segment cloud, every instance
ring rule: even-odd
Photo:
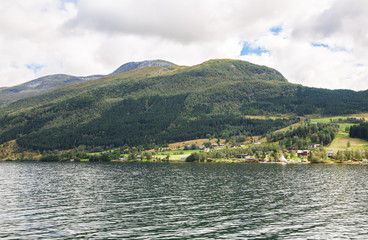
[[[350,1],[346,0],[306,1],[284,0],[188,0],[184,1],[174,0],[104,0],[42,0],[24,1],[2,0],[0,6],[0,86],[15,85],[48,74],[63,73],[80,76],[84,75],[109,73],[125,62],[152,59],[165,59],[181,65],[194,65],[213,58],[229,58],[242,59],[276,68],[291,82],[317,87],[334,88],[367,89],[365,82],[368,74],[368,37],[363,27],[368,24],[368,3],[364,0]]]

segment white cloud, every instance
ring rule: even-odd
[[[292,82],[315,87],[334,88],[367,89],[365,82],[368,75],[368,36],[364,28],[368,23],[368,2],[361,0],[350,1],[346,0],[307,1],[299,0],[188,0],[184,1],[174,0],[104,0],[39,0],[25,1],[1,0],[0,5],[0,86],[15,85],[47,74],[62,73],[74,75],[106,74],[111,72],[120,65],[126,62],[150,59],[164,59],[182,65],[194,65],[213,58],[234,58],[243,59],[276,68]],[[259,55],[240,56],[244,41],[269,51]],[[270,32],[271,27],[282,27],[282,32],[276,35]],[[329,48],[312,46],[312,43],[326,44]],[[28,66],[43,66],[36,69]]]

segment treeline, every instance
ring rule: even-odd
[[[88,161],[93,162],[105,162],[113,160],[119,159],[120,154],[116,151],[112,151],[95,154],[88,154],[85,152],[70,152],[72,151],[61,153],[57,151],[49,151],[51,152],[46,152],[40,157],[39,161],[44,162],[56,162],[69,161],[78,162],[82,159],[88,159]]]
[[[267,135],[267,142],[274,142],[279,141],[279,144],[286,147],[298,147],[299,149],[306,148],[309,142],[319,144],[326,145],[330,144],[339,130],[339,126],[334,124],[316,123],[318,124],[307,124],[299,126],[296,128],[285,131],[278,132],[272,133]]]
[[[281,156],[280,152],[282,150],[280,146],[276,145],[265,145],[261,146],[251,146],[248,148],[229,148],[223,149],[219,151],[203,152],[196,152],[191,154],[186,160],[188,162],[202,161],[210,159],[233,159],[238,157],[238,155],[249,156],[253,156],[257,158],[261,158],[265,159],[269,153],[273,159],[277,158],[277,159]],[[296,156],[296,152],[294,150],[293,154]]]
[[[362,123],[358,125],[354,125],[350,127],[349,136],[352,138],[357,138],[368,139],[368,123]]]
[[[364,150],[356,149],[348,149],[344,150],[341,150],[337,151],[335,158],[335,159],[340,161],[353,160],[359,160],[368,159],[368,149]]]
[[[365,122],[365,118],[359,118],[349,117],[345,119],[340,118],[336,119],[330,119],[330,122],[333,123],[351,123],[356,124],[363,123]]]

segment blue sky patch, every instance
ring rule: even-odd
[[[252,46],[249,42],[244,42],[243,47],[240,54],[242,56],[246,55],[250,55],[255,54],[259,56],[263,53],[265,53],[269,52],[269,51],[260,47],[256,47]]]
[[[31,70],[34,72],[32,73],[36,73],[46,66],[42,65],[33,63],[32,64],[28,64],[26,65],[27,69]]]
[[[276,26],[271,28],[270,27],[270,32],[271,32],[275,35],[279,35],[279,33],[281,33],[283,29],[282,28],[281,26]]]
[[[311,43],[312,46],[316,47],[320,47],[329,48],[329,45],[321,43]]]
[[[349,53],[353,51],[351,50],[349,50],[343,47],[336,46],[332,47],[327,44],[321,43],[312,43],[310,44],[314,47],[321,47],[329,49],[330,51],[337,52],[345,52]]]

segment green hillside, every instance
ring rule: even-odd
[[[262,135],[299,121],[294,117],[287,119],[267,119],[245,118],[244,115],[272,115],[286,114],[290,116],[309,114],[325,114],[329,115],[346,114],[368,111],[368,93],[343,90],[335,91],[323,89],[308,88],[290,83],[276,70],[242,61],[228,60],[212,60],[192,67],[171,66],[165,69],[155,66],[138,69],[115,75],[76,84],[45,94],[20,100],[2,107],[0,117],[0,143],[15,139],[20,146],[31,149],[43,150],[52,149],[69,149],[80,145],[93,146],[138,146],[151,147],[162,144],[199,138],[217,137],[228,138],[235,136],[247,136]]]

